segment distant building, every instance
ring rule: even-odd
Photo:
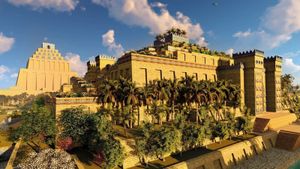
[[[172,33],[167,33],[157,37],[153,45],[137,51],[132,51],[125,54],[117,60],[110,57],[99,56],[95,57],[96,63],[92,62],[87,62],[88,70],[85,78],[88,82],[95,83],[100,78],[118,79],[121,76],[132,80],[139,86],[146,86],[151,80],[160,79],[173,79],[188,76],[194,76],[196,80],[208,80],[212,81],[221,80],[230,80],[234,83],[240,85],[241,89],[242,103],[252,110],[253,115],[268,111],[275,112],[281,110],[281,71],[282,58],[277,56],[269,58],[264,58],[264,52],[257,50],[234,54],[231,56],[227,55],[223,52],[210,51],[209,49],[189,43],[189,40],[183,35]]]
[[[50,43],[42,43],[42,46],[36,50],[33,54],[28,60],[26,68],[21,68],[19,72],[16,84],[17,85],[7,90],[0,90],[0,94],[9,95],[14,95],[24,93],[33,94],[37,94],[45,92],[55,92],[60,90],[63,84],[69,84],[71,77],[78,75],[71,71],[68,61],[66,61],[55,47],[55,45]]]

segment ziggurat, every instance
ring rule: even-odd
[[[233,83],[240,85],[241,89],[242,102],[251,110],[253,114],[257,114],[268,111],[275,112],[281,110],[281,75],[282,71],[281,66],[282,62],[282,58],[278,56],[265,58],[263,51],[256,50],[233,54],[233,56],[226,55],[224,52],[216,52],[191,44],[185,35],[168,32],[157,37],[153,45],[140,50],[127,52],[117,60],[115,58],[106,56],[97,56],[94,62],[90,61],[87,63],[88,71],[85,76],[86,82],[94,84],[99,80],[104,78],[113,79],[117,79],[122,76],[133,81],[139,86],[145,86],[152,80],[165,78],[170,79],[180,78],[188,76],[192,76],[197,80],[208,80],[212,81],[221,80],[229,80]]]
[[[49,92],[56,92],[60,90],[62,85],[70,83],[70,78],[77,75],[76,73],[71,71],[69,63],[64,59],[56,48],[54,44],[46,43],[42,43],[42,46],[36,50],[33,54],[28,60],[26,68],[21,68],[19,72],[16,84],[17,85],[7,90],[0,90],[0,94],[9,95],[17,95],[22,93],[33,94],[35,95],[40,93]]]

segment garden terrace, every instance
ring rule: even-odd
[[[137,87],[134,83],[129,80],[122,78],[118,80],[102,80],[97,87],[97,92],[98,98],[56,98],[57,105],[68,105],[73,101],[80,105],[90,101],[99,106],[96,113],[80,107],[65,107],[61,109],[60,114],[56,114],[56,122],[53,116],[45,106],[45,102],[38,100],[27,111],[21,113],[24,117],[21,128],[19,128],[16,136],[22,137],[28,142],[35,136],[42,136],[47,144],[69,151],[76,148],[86,149],[91,155],[91,162],[100,165],[104,165],[111,168],[121,165],[128,167],[126,161],[131,156],[126,156],[127,152],[124,150],[123,146],[127,147],[129,151],[136,161],[133,166],[140,162],[143,163],[159,159],[163,161],[167,157],[175,154],[187,152],[185,159],[190,156],[188,152],[202,147],[212,142],[221,142],[221,144],[213,144],[208,147],[212,150],[210,151],[239,142],[236,138],[242,133],[246,134],[250,132],[252,126],[250,112],[246,109],[241,107],[240,111],[243,116],[237,117],[235,115],[234,109],[240,107],[240,93],[239,86],[230,83],[226,81],[218,81],[214,82],[204,81],[197,81],[192,77],[187,76],[178,81],[176,80],[155,80],[145,87]],[[143,107],[148,120],[141,120]],[[40,123],[30,123],[37,120]],[[130,140],[130,145],[126,143]],[[55,137],[57,141],[53,142]]]

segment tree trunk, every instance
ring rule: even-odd
[[[175,118],[175,102],[176,101],[172,100],[172,120],[176,119]]]
[[[196,122],[198,125],[199,121],[199,105],[197,103],[196,108]]]
[[[215,122],[217,121],[213,112],[211,111],[213,110],[209,110],[210,113],[212,117]]]
[[[143,156],[144,162],[146,166],[147,168],[148,166],[148,160],[146,156]]]
[[[162,119],[160,115],[159,114],[158,119],[159,125],[162,125]]]
[[[127,133],[126,124],[124,120],[123,125],[125,136],[127,139]]]
[[[138,112],[138,126],[140,126],[140,109],[143,105],[139,106],[137,106]]]
[[[133,128],[133,113],[134,115],[133,111],[134,111],[132,106],[130,113],[131,111],[131,115],[129,116],[131,116],[130,121],[130,128]]]

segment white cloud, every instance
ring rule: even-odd
[[[154,2],[150,4],[152,8],[153,7],[161,8],[165,8],[168,6],[166,4],[159,2]]]
[[[299,50],[295,52],[289,52],[282,55],[283,56],[290,58],[297,57],[295,56],[300,56],[300,50]]]
[[[113,51],[116,56],[119,57],[123,54],[124,50],[121,44],[117,44],[115,41],[115,35],[114,30],[108,30],[108,32],[106,32],[106,33],[102,35],[102,42],[104,46],[109,48],[110,51]]]
[[[292,58],[285,58],[283,61],[283,72],[287,74],[292,74],[295,78],[295,83],[300,84],[300,65],[296,64]]]
[[[294,63],[293,59],[289,58],[285,58],[283,61],[284,69],[286,72],[291,73],[295,73],[300,71],[300,65],[298,65]]]
[[[80,56],[77,54],[71,53],[67,53],[65,57],[65,58],[69,63],[72,71],[73,71],[77,72],[79,76],[84,76],[87,71],[87,67],[85,62],[81,60]]]
[[[3,65],[0,65],[0,74],[3,74],[9,72],[9,68]]]
[[[240,31],[235,33],[233,36],[234,37],[240,38],[244,38],[250,36],[251,35],[251,31],[249,28],[248,30],[244,32]]]
[[[15,39],[11,37],[6,37],[1,31],[0,34],[0,54],[3,53],[4,53],[10,50],[12,47],[15,41]]]
[[[48,9],[54,9],[58,11],[70,11],[74,10],[79,2],[79,0],[8,0],[8,2],[14,5],[19,6],[29,6],[36,10],[39,9],[45,8]]]
[[[298,0],[280,0],[279,3],[272,7],[268,8],[264,17],[263,18],[263,26],[272,33],[274,33],[280,35],[284,35],[289,36],[293,34],[294,32],[298,32],[300,29],[300,1]]]
[[[80,8],[81,11],[85,12],[86,11],[86,7],[82,6]]]
[[[0,80],[3,80],[5,77],[6,73],[8,73],[10,71],[9,68],[3,65],[0,65]]]
[[[17,78],[18,77],[18,73],[14,73],[9,76],[12,78]]]
[[[231,48],[227,50],[226,49],[225,53],[231,56],[233,55],[234,51],[234,50],[235,49]]]
[[[300,0],[279,0],[279,3],[267,9],[265,13],[262,17],[261,22],[257,30],[252,32],[249,34],[244,34],[245,36],[235,36],[238,38],[237,45],[244,44],[242,48],[247,45],[247,46],[254,45],[254,47],[257,47],[265,49],[271,49],[275,48],[288,41],[292,38],[293,34],[300,31]]]
[[[203,36],[203,31],[199,23],[192,23],[191,19],[187,16],[180,12],[176,12],[176,16],[172,16],[166,8],[160,8],[160,13],[155,12],[151,6],[148,2],[148,0],[93,0],[91,1],[102,6],[108,9],[110,16],[128,25],[132,25],[150,29],[150,34],[157,34],[162,33],[169,29],[173,27],[177,27],[186,31],[189,38],[193,40],[197,43],[202,46],[206,46],[205,38]]]

